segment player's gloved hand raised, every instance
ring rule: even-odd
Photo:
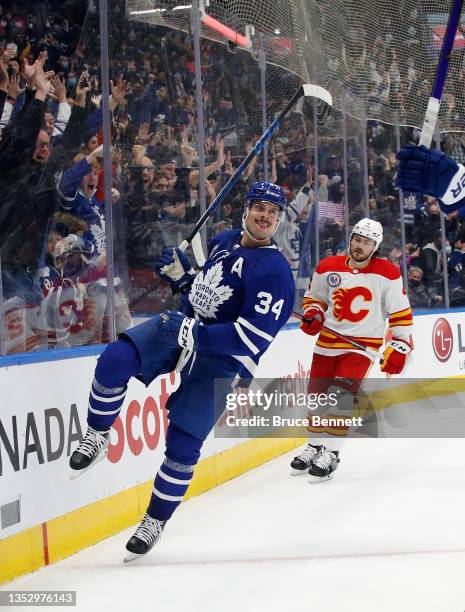
[[[196,274],[187,256],[178,248],[168,248],[163,251],[161,255],[157,260],[154,267],[156,272],[163,278],[170,282],[172,293],[183,292],[187,291],[190,287],[192,281]]]
[[[381,371],[387,374],[397,374],[401,373],[405,365],[408,356],[412,349],[412,347],[405,341],[393,338],[393,340],[387,344],[383,356],[383,361],[380,367]]]
[[[300,325],[300,329],[305,333],[309,335],[317,335],[321,330],[324,324],[325,318],[324,312],[321,307],[315,306],[310,306],[305,310],[302,321]]]
[[[194,318],[190,318],[180,312],[167,310],[160,313],[157,324],[158,326],[158,337],[161,343],[167,346],[175,348],[181,347],[193,350],[197,340],[197,332],[199,324]]]
[[[397,157],[399,162],[396,186],[408,192],[430,195],[440,200],[441,208],[446,213],[451,212],[465,205],[465,167],[458,165],[454,160],[438,150],[429,149],[424,146],[407,145],[404,149],[398,152]]]

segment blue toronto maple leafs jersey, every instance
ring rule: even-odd
[[[278,332],[287,321],[291,313],[294,302],[295,288],[290,266],[275,244],[256,248],[245,248],[239,244],[242,234],[241,230],[229,230],[217,235],[212,242],[208,258],[201,272],[197,274],[188,293],[184,297],[183,311],[190,316],[194,316],[203,323],[198,330],[196,349],[200,352],[217,353],[231,358],[231,363],[236,370],[239,361],[242,365],[240,371],[241,375],[251,377],[260,358]]]
[[[83,219],[87,224],[87,228],[82,237],[93,244],[95,249],[95,255],[101,255],[105,250],[105,232],[104,203],[100,201],[94,196],[88,199],[79,189],[80,184],[83,178],[92,171],[92,167],[86,159],[82,159],[70,168],[64,171],[57,186],[61,209],[72,214],[77,217]]]

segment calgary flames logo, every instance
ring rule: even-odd
[[[352,322],[360,322],[369,312],[369,310],[361,308],[357,311],[353,311],[351,307],[355,299],[360,297],[366,302],[371,302],[373,297],[371,291],[365,287],[356,287],[352,288],[340,288],[335,291],[332,296],[333,302],[333,311],[335,318],[339,321],[346,320]]]

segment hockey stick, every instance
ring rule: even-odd
[[[324,325],[322,329],[332,334],[338,338],[353,345],[354,347],[364,351],[374,359],[380,359],[381,361],[385,360],[383,354],[379,351],[377,351],[366,346],[343,335],[336,331],[325,326]],[[306,321],[305,317],[299,313],[293,311],[291,314],[301,321]]]
[[[456,31],[459,23],[464,0],[453,0],[451,9],[443,41],[431,95],[428,101],[422,132],[419,144],[430,148],[434,134],[440,106],[441,99],[447,74],[450,55],[452,51],[454,43]]]
[[[192,242],[195,237],[205,224],[211,214],[223,201],[235,185],[240,177],[251,162],[261,151],[265,144],[280,125],[283,120],[294,105],[302,96],[318,98],[330,106],[332,106],[332,96],[327,90],[319,86],[310,84],[303,84],[290,100],[282,111],[263,134],[257,142],[254,147],[242,162],[234,173],[223,187],[214,200],[203,214],[188,237],[179,244],[179,248],[183,253]]]

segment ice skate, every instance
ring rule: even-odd
[[[126,544],[126,548],[128,552],[124,558],[124,562],[128,562],[134,560],[143,556],[152,549],[153,546],[160,540],[166,521],[161,521],[152,517],[146,513],[143,519],[133,535]]]
[[[321,450],[322,446],[314,446],[308,443],[301,453],[292,460],[291,465],[292,470],[290,474],[294,476],[297,475],[305,474],[311,465],[313,460],[317,457]]]
[[[338,454],[328,449],[323,449],[310,465],[308,472],[310,478],[309,482],[314,483],[326,481],[332,478],[334,472],[337,468],[340,461]]]
[[[81,442],[76,450],[71,455],[69,464],[71,469],[71,478],[74,479],[81,475],[105,457],[108,452],[108,447],[110,439],[110,435],[109,431],[103,432],[97,431],[89,426],[84,438]]]

